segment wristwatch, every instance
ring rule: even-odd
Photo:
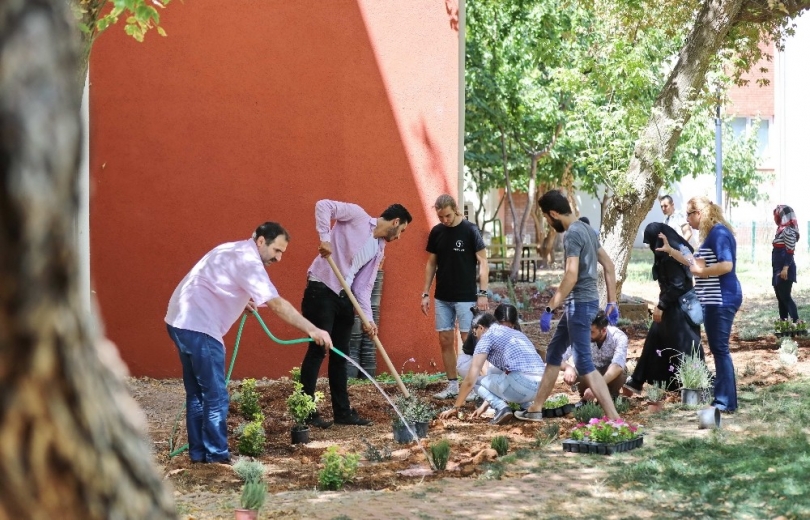
[[[552,313],[553,309],[549,306],[547,306],[546,309],[546,313]]]
[[[477,296],[480,297],[488,297],[488,292],[485,290],[480,290],[477,292]]]

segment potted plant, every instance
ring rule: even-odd
[[[666,382],[655,382],[651,385],[648,385],[645,391],[645,396],[647,400],[649,411],[655,413],[660,412],[663,408],[663,400],[666,396],[667,389],[666,386]]]
[[[436,409],[429,403],[421,399],[413,393],[407,397],[401,395],[396,398],[396,405],[402,414],[408,424],[413,424],[418,437],[421,438],[427,437],[430,421],[436,416]],[[407,432],[403,425],[401,420],[395,422],[399,422],[399,426]],[[410,438],[408,435],[408,440],[403,442],[408,442]]]
[[[235,510],[235,520],[257,520],[258,514],[266,499],[267,488],[265,483],[262,479],[247,480],[243,486],[240,502],[241,508]]]
[[[311,397],[303,391],[303,385],[299,382],[295,380],[293,392],[286,400],[288,411],[294,422],[291,432],[291,440],[292,444],[305,444],[309,442],[309,428],[306,421],[317,409],[317,404],[323,397],[323,392],[315,392],[315,398]]]
[[[702,360],[698,354],[697,350],[693,349],[689,356],[681,355],[681,361],[675,372],[675,377],[681,388],[682,404],[697,405],[704,401],[705,395],[711,386],[713,377],[703,359]]]
[[[543,417],[560,417],[569,413],[574,409],[574,405],[570,403],[568,396],[563,393],[559,393],[552,396],[544,402],[542,413]]]
[[[795,323],[795,327],[796,335],[798,335],[802,336],[807,335],[807,323],[802,320],[800,320]]]
[[[396,443],[405,444],[418,439],[416,432],[416,426],[414,422],[409,422],[407,423],[403,422],[401,418],[395,417],[392,422],[393,437]]]

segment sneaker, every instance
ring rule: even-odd
[[[435,394],[432,396],[437,399],[452,399],[458,395],[458,387],[453,388],[448,383],[448,387],[443,391]]]
[[[479,397],[475,390],[472,390],[468,395],[465,400],[467,402],[471,402],[476,401]]]
[[[508,406],[501,409],[496,412],[494,418],[489,423],[493,425],[497,425],[504,424],[512,420],[513,416],[513,411]]]
[[[333,425],[332,421],[325,420],[318,412],[313,412],[315,413],[311,414],[306,422],[310,425],[319,428],[324,429],[328,429]]]
[[[334,422],[335,424],[344,425],[350,425],[365,426],[373,424],[370,420],[360,417],[354,408],[352,408],[348,416],[341,416],[343,417],[336,416]]]

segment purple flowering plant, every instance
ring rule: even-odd
[[[632,426],[621,418],[612,420],[605,416],[601,418],[593,418],[587,423],[579,423],[571,433],[571,438],[578,441],[589,441],[599,443],[616,443],[633,439],[641,435],[641,426]]]

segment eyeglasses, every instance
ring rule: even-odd
[[[695,213],[699,212],[701,210],[693,210],[689,212],[687,212],[686,216],[688,217]]]

